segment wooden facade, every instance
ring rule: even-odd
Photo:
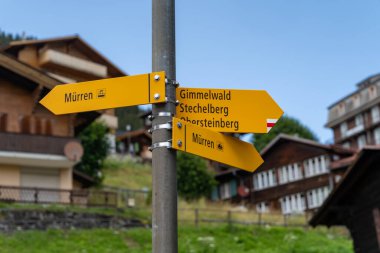
[[[25,64],[10,56],[0,53],[0,126],[0,185],[6,186],[41,187],[49,188],[72,189],[72,168],[76,161],[72,161],[66,157],[64,151],[67,144],[72,143],[81,146],[74,136],[76,120],[82,118],[71,115],[55,116],[40,105],[38,101],[48,90],[60,82]]]
[[[313,141],[281,134],[269,144],[261,153],[265,162],[253,174],[240,171],[236,169],[231,169],[217,174],[216,179],[221,183],[220,185],[230,182],[231,186],[236,185],[236,195],[227,196],[234,201],[240,202],[242,201],[248,204],[255,205],[258,211],[263,212],[277,211],[280,210],[285,214],[294,213],[300,213],[312,210],[320,206],[331,190],[338,182],[348,165],[347,163],[336,164],[338,160],[349,157],[353,155],[353,151],[333,146],[323,145]],[[219,189],[214,190],[214,199],[223,198],[223,190],[220,186]],[[245,194],[248,190],[249,194]]]
[[[371,147],[367,146],[361,151],[354,162],[349,168],[340,183],[312,218],[310,222],[311,226],[324,225],[329,227],[336,225],[340,226],[345,225],[349,230],[353,239],[354,249],[356,253],[371,252],[380,252],[380,171],[379,167],[380,163],[380,148],[376,146]]]
[[[105,122],[113,134],[117,127],[117,119],[114,115],[114,109],[55,116],[38,102],[54,87],[61,84],[112,77],[124,76],[125,74],[85,42],[79,36],[72,36],[54,39],[12,42],[9,46],[1,49],[0,54],[0,185],[4,186],[53,188],[70,190],[74,186],[90,186],[91,178],[86,177],[80,173],[73,173],[73,165],[79,161],[81,145],[74,137],[78,133],[95,119],[99,118]]]
[[[57,84],[71,83],[95,80],[99,79],[125,76],[126,74],[108,60],[95,49],[78,36],[68,36],[65,37],[41,40],[32,40],[11,42],[8,46],[2,49],[4,53],[16,59],[20,62],[38,71],[42,74],[49,78],[56,80],[56,84],[53,84],[50,88]],[[108,109],[95,112],[84,113],[87,119],[81,122],[77,121],[73,132],[78,132],[82,130],[84,123],[90,122],[96,118],[106,124],[109,129],[110,152],[114,153],[116,149],[116,144],[115,137],[118,124],[114,109]],[[65,115],[54,120],[65,120],[64,117],[68,118],[67,120],[72,121],[72,115]],[[49,121],[34,124],[38,125],[47,124],[47,131],[49,131],[49,126],[53,124]],[[34,118],[30,119],[25,119],[26,123],[37,121]]]

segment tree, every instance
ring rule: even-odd
[[[78,137],[80,139],[84,149],[84,153],[80,163],[75,166],[75,169],[81,171],[95,179],[96,184],[100,184],[103,179],[103,176],[101,171],[103,167],[103,163],[108,153],[109,145],[108,140],[106,135],[108,131],[107,127],[103,123],[97,122],[93,122],[80,133]]]
[[[303,138],[318,141],[317,137],[308,127],[304,125],[298,120],[292,117],[284,115],[280,119],[271,130],[268,134],[254,134],[252,140],[254,145],[259,151],[263,149],[268,143],[278,135],[282,133],[290,135],[296,135]]]
[[[143,111],[137,106],[132,106],[130,107],[116,108],[115,112],[118,119],[119,125],[118,129],[122,131],[126,131],[126,125],[131,125],[131,129],[134,130],[139,129],[143,127],[143,120],[139,116]]]
[[[188,201],[196,200],[204,196],[209,196],[211,192],[212,188],[216,183],[213,176],[207,169],[207,165],[205,160],[197,156],[182,152],[177,152],[177,168],[178,192],[181,197]]]
[[[17,34],[13,35],[15,34],[7,33],[5,32],[0,29],[0,46],[3,46],[8,44],[12,41],[21,40],[26,40],[37,39],[33,36],[27,36],[24,34],[21,35]]]

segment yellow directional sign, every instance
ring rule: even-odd
[[[212,130],[220,132],[257,133],[268,133],[283,113],[281,109],[266,91],[262,90],[245,90],[213,89],[182,88],[176,88],[176,96],[180,103],[176,110],[176,116],[185,121]]]
[[[251,172],[257,169],[263,162],[263,160],[260,155],[252,145],[239,139],[206,129],[186,122],[177,118],[173,118],[172,148],[200,156],[216,161]]]
[[[156,72],[154,73],[98,80],[71,84],[59,85],[54,88],[39,102],[56,115],[63,114],[105,109],[145,104],[165,102],[165,72]]]

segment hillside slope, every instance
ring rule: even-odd
[[[150,164],[142,164],[137,162],[129,157],[117,158],[113,158],[109,157],[105,162],[104,167],[104,177],[103,185],[125,188],[132,189],[151,189],[152,179],[152,169]]]

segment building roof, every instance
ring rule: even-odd
[[[0,50],[9,54],[16,55],[18,51],[26,46],[30,45],[41,46],[45,44],[64,42],[68,42],[73,43],[84,53],[92,57],[98,62],[107,66],[111,73],[112,77],[116,77],[128,75],[128,74],[121,70],[108,59],[80,37],[79,35],[74,35],[70,36],[66,36],[46,39],[34,40],[29,40],[13,41],[8,45],[0,49]]]
[[[321,144],[315,141],[307,139],[301,138],[302,137],[293,136],[281,133],[277,136],[269,143],[268,143],[260,153],[262,156],[266,154],[269,150],[279,143],[285,141],[297,142],[300,143],[317,147],[325,149],[329,149],[329,147],[327,145]]]
[[[376,74],[369,77],[356,84],[356,85],[358,89],[353,92],[352,92],[340,99],[335,102],[329,106],[328,105],[328,109],[330,109],[350,97],[359,92],[359,91],[380,80],[380,73],[378,74]]]
[[[290,141],[291,142],[295,142],[324,149],[333,151],[339,154],[347,154],[345,155],[353,154],[357,151],[353,149],[348,149],[343,147],[339,145],[334,145],[336,144],[330,145],[322,144],[318,142],[300,137],[281,133],[269,143],[264,148],[260,153],[262,157],[264,155],[271,149],[278,144],[282,142]]]
[[[56,85],[61,84],[61,82],[54,78],[45,74],[44,72],[33,67],[20,61],[14,57],[11,56],[4,53],[0,52],[0,67],[1,67],[13,73],[31,81],[38,85],[41,85],[46,88],[51,89]]]
[[[116,139],[120,141],[128,138],[132,138],[140,136],[145,136],[150,139],[152,139],[152,137],[150,133],[145,129],[138,129],[140,130],[128,131],[123,133],[117,136]]]
[[[330,194],[309,222],[312,226],[323,225],[331,226],[332,225],[344,225],[344,217],[340,212],[350,212],[349,208],[351,208],[347,202],[351,199],[357,190],[359,181],[367,174],[372,167],[373,164],[380,164],[380,146],[366,146],[361,151],[352,165],[348,169],[338,185]]]
[[[62,82],[48,75],[43,71],[35,68],[31,66],[20,61],[11,55],[5,54],[7,53],[0,52],[0,75],[4,77],[8,76],[16,80],[17,84],[25,86],[27,89],[32,90],[36,89],[39,85],[42,88],[39,93],[36,103],[44,96],[53,88],[57,85],[62,84]],[[87,112],[77,113],[78,117],[82,119],[76,123],[78,124],[75,126],[75,131],[79,132],[93,121],[100,115],[100,111],[91,111]]]

